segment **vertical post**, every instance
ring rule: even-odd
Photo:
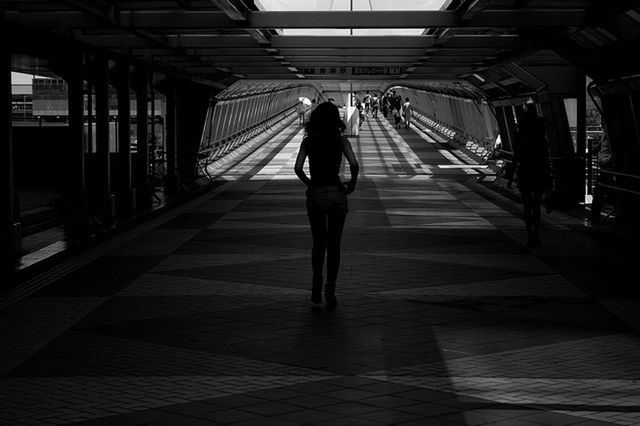
[[[149,169],[149,152],[148,148],[149,144],[148,129],[148,73],[146,69],[140,67],[136,69],[136,80],[135,84],[136,98],[136,114],[137,118],[136,122],[137,130],[137,154],[136,177],[136,191],[138,204],[142,207],[147,207],[151,204],[150,200],[149,181],[148,177]]]
[[[166,97],[166,134],[165,143],[167,167],[166,168],[166,189],[168,193],[174,195],[178,192],[179,184],[179,180],[177,164],[177,102],[176,83],[175,78],[171,77],[167,81],[168,85]]]
[[[156,101],[153,75],[152,73],[150,80],[150,100],[151,108],[150,112],[151,118],[151,154],[151,161],[150,170],[151,176],[150,189],[155,196],[156,162],[156,149],[157,145],[156,130],[156,112],[155,103]]]
[[[97,171],[96,198],[98,206],[98,213],[104,225],[107,227],[111,226],[113,221],[113,210],[111,190],[111,173],[109,111],[108,61],[103,53],[98,53],[96,57],[95,76],[96,106],[96,159]]]
[[[586,77],[583,71],[578,71],[577,85],[577,101],[576,140],[576,146],[577,156],[576,160],[582,172],[580,176],[576,176],[578,183],[583,190],[581,198],[581,201],[584,201],[584,190],[586,183],[585,169],[587,148],[586,115]]]
[[[13,152],[12,129],[12,117],[11,62],[11,54],[6,50],[0,47],[0,72],[2,76],[0,84],[0,101],[2,106],[0,110],[0,194],[0,261],[3,269],[11,269],[15,263],[18,252],[19,235],[16,235],[17,227],[15,222],[17,219],[14,215],[15,204],[14,193]]]
[[[547,135],[550,145],[555,186],[555,191],[562,203],[567,206],[573,206],[584,200],[584,167],[577,161],[563,98],[558,96],[546,96],[541,99],[541,106],[543,117],[548,126]]]
[[[516,135],[517,131],[516,126],[514,110],[511,106],[506,106],[502,108],[502,114],[503,122],[505,133],[507,137],[505,142],[504,134],[503,133],[502,141],[504,146],[508,146],[510,152],[516,153],[519,147],[517,146]]]
[[[350,11],[353,11],[353,0],[350,0]],[[353,28],[350,28],[350,35],[353,35]]]
[[[68,87],[69,123],[69,140],[66,147],[67,169],[64,183],[63,194],[65,198],[65,232],[68,242],[75,245],[85,242],[88,237],[88,215],[86,195],[85,172],[84,114],[84,80],[83,76],[84,62],[84,52],[72,52],[70,60]]]
[[[119,194],[118,212],[121,217],[127,217],[132,214],[133,206],[132,173],[132,169],[130,139],[130,79],[129,64],[127,60],[121,59],[118,69],[118,130],[119,160],[119,186],[118,190]]]
[[[94,124],[93,119],[93,85],[90,78],[87,78],[87,141],[87,153],[93,153],[94,151],[95,142],[93,136],[93,128]]]

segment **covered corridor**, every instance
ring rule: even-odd
[[[640,225],[640,0],[33,0],[0,0],[0,317],[0,424],[173,425],[640,425],[640,291],[637,272]],[[361,172],[349,202],[337,288],[337,305],[310,303],[312,242],[304,186],[293,169],[313,103],[336,105]],[[525,228],[517,168],[531,145],[539,148],[545,191],[540,235]],[[393,110],[407,112],[412,110],[409,129],[394,123]],[[527,111],[537,114],[537,138],[527,138]],[[377,96],[381,114],[360,113]],[[342,163],[340,173],[346,183],[351,168]]]
[[[478,425],[636,425],[640,420],[640,341],[635,289],[609,284],[623,280],[624,265],[631,264],[626,247],[585,229],[583,220],[558,211],[544,215],[542,246],[528,250],[519,205],[507,194],[478,179],[486,170],[424,127],[395,130],[384,118],[370,118],[352,142],[364,174],[350,201],[338,289],[339,307],[333,312],[309,305],[310,239],[304,207],[304,189],[291,170],[302,134],[296,123],[287,126],[214,178],[219,184],[210,192],[63,263],[48,274],[31,279],[4,298],[0,318],[3,336],[0,420],[3,424],[176,424],[371,425],[381,424]]]

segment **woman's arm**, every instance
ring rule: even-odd
[[[299,150],[294,168],[294,170],[299,179],[307,186],[310,186],[311,182],[309,178],[304,171],[303,167],[307,156],[306,144],[303,140]]]
[[[348,194],[353,192],[355,189],[358,177],[359,169],[359,165],[356,158],[350,143],[346,137],[343,137],[343,152],[348,162],[350,167],[350,171],[351,179],[346,185],[346,191]]]

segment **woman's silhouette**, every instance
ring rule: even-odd
[[[325,251],[327,252],[327,279],[324,291],[327,309],[333,309],[337,304],[335,291],[340,259],[340,243],[345,220],[348,209],[347,195],[354,191],[358,175],[359,167],[350,143],[342,134],[346,126],[341,119],[337,106],[328,101],[319,105],[311,114],[305,128],[305,136],[299,150],[294,170],[299,178],[307,187],[306,194],[307,198],[306,205],[313,239],[312,258],[312,267],[313,273],[311,298],[313,303],[320,303],[322,299],[323,274]],[[351,179],[347,184],[343,184],[339,175],[343,154],[349,163]],[[307,156],[309,160],[310,177],[304,172],[303,167]]]
[[[541,200],[543,192],[551,187],[551,179],[548,143],[546,137],[546,129],[543,119],[537,115],[535,104],[529,104],[519,124],[518,136],[519,142],[516,152],[517,164],[517,174],[518,186],[521,192],[524,211],[524,219],[528,234],[528,246],[536,246],[540,243],[539,235],[541,216]]]

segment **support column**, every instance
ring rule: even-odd
[[[582,192],[581,201],[584,201],[584,196],[586,181],[586,148],[587,143],[586,120],[586,95],[586,77],[584,72],[578,71],[577,86],[577,109],[576,132],[576,149],[577,157],[576,162],[580,163],[575,166],[580,167],[582,171],[579,176],[576,176],[577,182],[576,184],[583,188]]]
[[[177,163],[177,97],[176,82],[174,78],[169,78],[166,96],[166,134],[165,143],[167,167],[166,168],[166,180],[165,187],[168,193],[174,195],[178,193],[179,185],[179,179]]]
[[[514,114],[511,106],[496,107],[496,115],[499,127],[503,149],[512,153],[515,153],[517,149],[516,142],[516,131]]]
[[[103,224],[107,227],[111,226],[113,222],[113,205],[111,191],[111,172],[110,149],[109,108],[108,61],[104,54],[100,53],[96,57],[95,74],[96,110],[96,164],[97,168],[96,173],[96,193],[97,213]]]
[[[568,207],[573,206],[584,200],[584,184],[579,183],[584,180],[584,168],[578,160],[574,149],[563,98],[546,96],[542,100],[541,106],[544,120],[547,124],[547,137],[550,142],[551,155],[557,201],[557,205]]]
[[[136,174],[135,178],[136,186],[137,204],[141,207],[145,208],[151,205],[149,178],[149,156],[148,117],[148,71],[143,68],[136,68],[135,91],[136,91],[137,137],[137,155]]]
[[[130,140],[130,80],[129,63],[125,60],[121,60],[118,70],[118,131],[119,159],[118,178],[119,186],[118,190],[119,196],[117,205],[118,209],[118,213],[120,217],[127,217],[132,214],[133,208],[132,171]]]
[[[69,140],[65,149],[66,169],[63,192],[65,211],[65,232],[68,242],[74,245],[81,244],[87,240],[89,234],[88,219],[88,206],[86,194],[85,169],[84,115],[84,80],[83,76],[84,62],[84,54],[80,52],[73,52],[70,63],[68,84],[69,134]]]
[[[19,250],[20,238],[18,228],[16,213],[13,164],[12,117],[11,64],[11,54],[7,51],[0,48],[0,71],[1,75],[0,90],[0,100],[1,104],[0,115],[0,221],[0,259],[2,270],[9,270],[14,266]]]

